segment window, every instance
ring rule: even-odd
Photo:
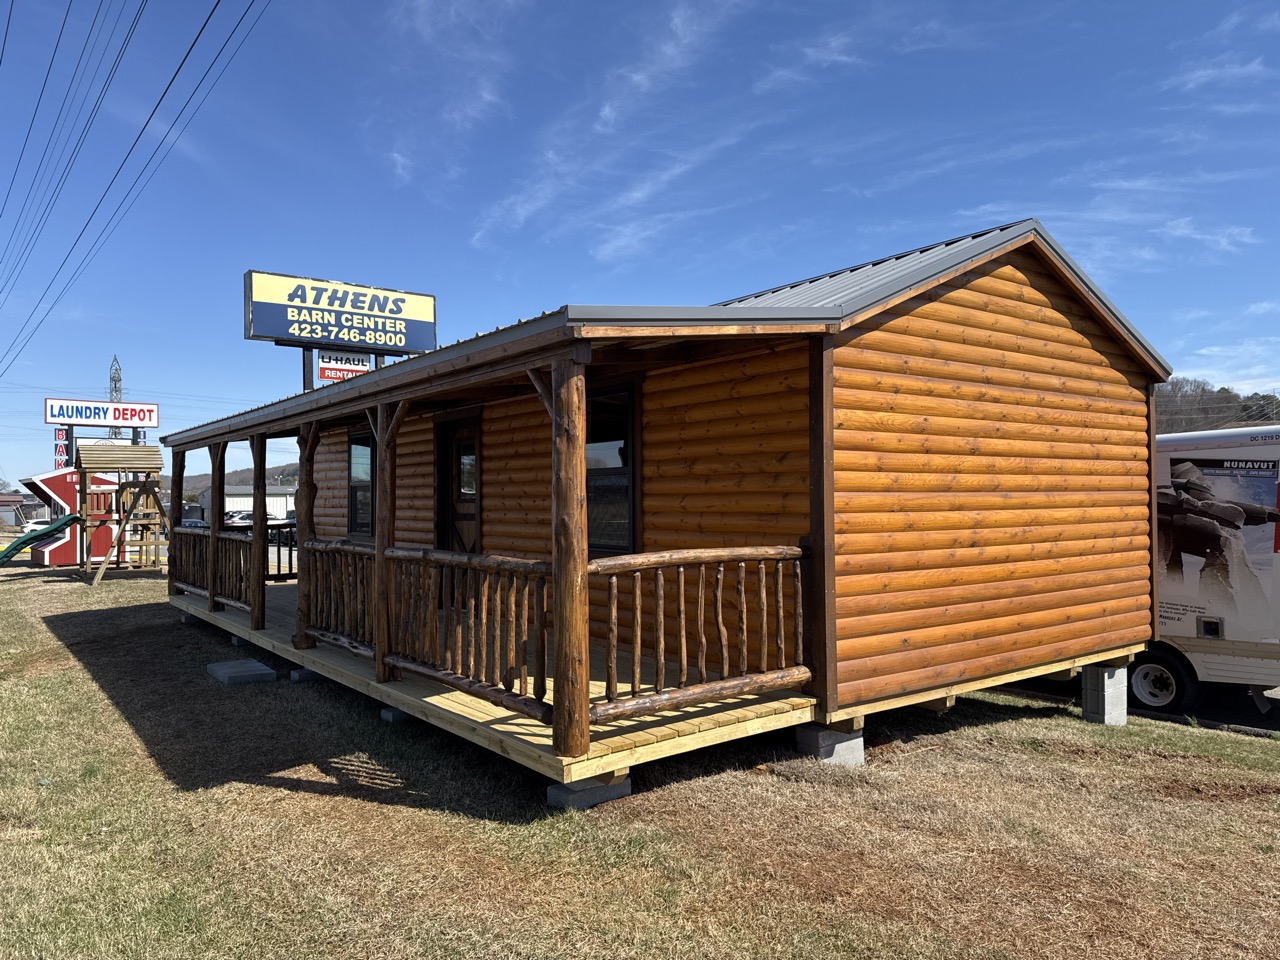
[[[589,553],[593,556],[625,554],[634,551],[633,493],[634,477],[633,395],[629,389],[587,397],[586,475]]]
[[[348,474],[349,480],[348,503],[348,535],[373,536],[374,509],[374,442],[371,433],[353,433],[349,436],[349,451]]]
[[[455,484],[456,488],[453,492],[455,500],[462,502],[475,502],[477,490],[477,463],[476,442],[471,439],[460,439],[455,446],[457,460],[454,467]]]

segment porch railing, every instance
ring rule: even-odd
[[[188,592],[207,594],[208,581],[207,570],[207,539],[210,532],[206,529],[175,527],[171,532],[168,549],[168,561],[176,586]]]
[[[547,594],[551,571],[550,563],[498,556],[473,555],[430,549],[388,548],[384,556],[390,561],[388,592],[390,626],[388,651],[383,662],[394,668],[428,677],[546,723],[551,723],[552,706],[547,702]]]
[[[372,546],[342,541],[308,540],[304,547],[310,552],[313,583],[310,593],[311,605],[307,635],[312,639],[338,646],[371,658],[375,655],[373,646],[375,606],[373,586],[374,550]]]
[[[603,689],[598,685],[587,714],[594,725],[732,697],[799,687],[812,678],[804,659],[804,553],[799,547],[765,546],[671,551],[596,559],[587,564],[594,663],[603,665]],[[553,570],[548,562],[424,549],[387,548],[382,573],[387,622],[385,650],[376,650],[375,549],[370,545],[340,541],[308,540],[312,582],[307,637],[377,660],[392,670],[424,676],[547,724],[552,721],[554,692],[548,666],[553,640],[549,598]],[[248,536],[222,533],[218,563],[247,571]],[[179,570],[198,566],[200,553],[179,547]]]
[[[218,533],[214,556],[216,580],[215,601],[247,611],[250,607],[251,597],[250,577],[252,538],[248,533],[224,532]]]
[[[249,534],[223,531],[218,534],[214,550],[212,587],[215,602],[248,611],[251,603],[251,585],[250,580],[252,539]],[[179,527],[172,530],[169,546],[169,563],[174,567],[174,585],[185,592],[208,597],[211,587],[208,553],[209,530]]]
[[[604,635],[605,700],[590,706],[590,721],[598,723],[659,712],[735,695],[766,692],[800,686],[812,677],[803,660],[803,550],[793,546],[682,550],[596,559],[588,565],[594,608],[604,607],[604,621],[595,625]],[[646,652],[653,661],[647,676]],[[624,675],[620,681],[619,647]]]

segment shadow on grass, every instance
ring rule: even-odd
[[[417,720],[391,726],[379,720],[380,702],[331,681],[292,683],[286,680],[291,663],[261,648],[235,648],[226,633],[206,623],[181,624],[173,607],[157,602],[49,615],[44,620],[59,641],[77,658],[133,729],[166,777],[182,790],[198,790],[236,782],[385,804],[433,808],[489,820],[523,824],[549,815],[543,803],[546,779],[492,752]],[[962,698],[950,712],[938,715],[912,707],[870,716],[864,733],[872,763],[877,751],[966,727],[1068,713],[1062,704],[1010,703]],[[634,789],[641,791],[729,771],[755,768],[798,759],[793,730],[780,730],[644,764],[633,772]],[[251,657],[272,666],[283,681],[225,688],[205,672],[209,663]],[[77,579],[77,573],[32,571],[22,575]]]
[[[328,680],[293,684],[288,679],[289,663],[264,649],[232,647],[228,634],[204,624],[181,625],[176,610],[162,602],[49,615],[43,619],[55,636],[85,668],[140,739],[164,775],[181,790],[197,790],[238,782],[379,803],[438,809],[487,820],[524,824],[548,815],[543,802],[546,779],[466,741],[417,721],[389,726],[379,718],[380,702]],[[209,663],[250,657],[272,666],[283,679],[275,683],[225,687],[205,672]]]

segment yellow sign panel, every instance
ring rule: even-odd
[[[250,271],[245,274],[245,337],[303,346],[334,346],[362,352],[399,354],[435,350],[435,298],[431,295],[261,272]]]

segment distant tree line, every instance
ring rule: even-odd
[[[1219,429],[1237,425],[1280,422],[1280,397],[1272,393],[1254,393],[1244,396],[1229,387],[1216,387],[1204,380],[1176,376],[1155,388],[1156,425],[1157,433],[1176,433]]]

